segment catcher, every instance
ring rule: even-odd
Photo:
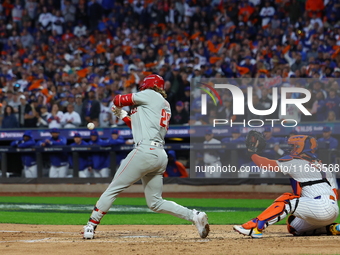
[[[261,238],[265,228],[283,219],[289,215],[287,222],[288,232],[296,236],[329,234],[328,235],[340,235],[340,224],[333,223],[339,214],[339,210],[337,202],[337,191],[334,187],[335,181],[330,172],[317,158],[315,154],[317,147],[316,139],[310,136],[302,135],[296,135],[289,138],[287,143],[292,146],[289,154],[277,160],[273,160],[257,155],[266,145],[265,141],[261,133],[254,131],[250,131],[247,136],[246,141],[246,145],[252,160],[257,166],[266,167],[275,171],[280,171],[284,174],[289,174],[291,178],[291,184],[293,189],[293,193],[285,193],[276,199],[272,205],[255,218],[245,223],[241,226],[233,226],[234,230],[244,235],[250,236],[254,238]]]

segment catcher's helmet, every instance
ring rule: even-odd
[[[152,75],[149,75],[143,79],[142,83],[139,88],[140,91],[150,88],[155,87],[157,87],[161,89],[164,89],[164,80],[161,76],[154,74],[150,74]]]
[[[292,148],[290,152],[290,154],[294,156],[298,155],[302,153],[315,153],[317,149],[317,142],[315,138],[310,136],[304,135],[294,135],[296,136],[291,136],[288,140],[288,144],[292,146]]]

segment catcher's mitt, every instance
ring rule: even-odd
[[[266,146],[266,142],[264,137],[263,134],[257,131],[253,130],[249,131],[249,132],[246,137],[246,146],[249,152],[256,153],[260,153],[264,150]]]

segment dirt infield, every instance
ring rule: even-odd
[[[264,239],[253,239],[240,235],[232,230],[232,226],[224,225],[211,225],[211,232],[207,239],[200,239],[194,226],[187,225],[147,226],[138,225],[116,226],[99,226],[94,240],[83,240],[80,233],[83,226],[32,225],[0,224],[0,246],[1,254],[23,254],[27,255],[36,254],[79,254],[83,255],[90,254],[137,254],[141,255],[160,254],[202,254],[207,255],[214,254],[335,254],[339,252],[339,237],[333,236],[307,237],[293,237],[287,234],[285,226],[273,226],[266,231]]]
[[[339,236],[294,237],[288,234],[285,226],[272,226],[266,230],[263,239],[253,239],[241,235],[233,231],[231,225],[212,225],[210,235],[205,239],[200,239],[194,226],[186,225],[146,225],[100,225],[96,232],[96,238],[92,240],[83,240],[81,234],[82,226],[40,225],[0,224],[0,248],[1,254],[8,255],[16,254],[20,255],[43,254],[79,254],[83,255],[92,254],[121,254],[148,255],[153,254],[157,255],[178,254],[212,255],[221,254],[339,254]],[[274,199],[281,194],[261,193],[231,192],[205,193],[164,193],[162,197],[209,198],[231,198],[236,199],[245,198],[250,199],[261,198]],[[90,193],[0,193],[0,196],[58,196],[81,197],[98,197],[102,194]],[[120,197],[144,197],[143,193],[122,193]]]

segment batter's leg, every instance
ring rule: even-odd
[[[163,176],[157,173],[150,173],[143,177],[142,178],[142,182],[144,190],[146,201],[149,208],[155,212],[160,213],[164,213],[172,215],[179,218],[187,220],[193,222],[193,211],[174,202],[165,200],[162,198]]]
[[[130,152],[125,160],[123,160],[114,178],[111,183],[101,196],[98,201],[92,213],[88,224],[92,224],[94,227],[99,224],[102,218],[110,208],[112,204],[116,199],[117,195],[137,181],[144,175],[149,171],[155,170],[152,167],[157,164],[158,158],[147,157],[143,151],[139,149],[135,149]]]

